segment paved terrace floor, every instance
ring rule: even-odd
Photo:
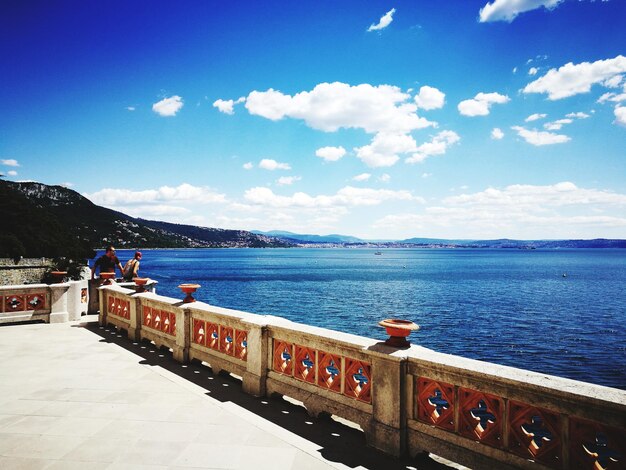
[[[265,399],[252,397],[242,392],[240,382],[228,375],[214,375],[209,367],[193,364],[186,366],[174,361],[169,352],[157,349],[150,343],[135,343],[114,329],[99,327],[96,316],[86,316],[81,321],[62,324],[26,324],[0,327],[0,469],[167,469],[205,468],[209,469],[302,470],[314,469],[439,470],[451,468],[424,455],[412,460],[398,460],[367,447],[361,432],[329,418],[317,420],[309,417],[303,408],[281,398]]]

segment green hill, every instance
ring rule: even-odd
[[[244,231],[213,229],[137,219],[116,211],[98,206],[71,189],[59,186],[51,186],[34,182],[18,183],[0,180],[0,257],[14,257],[18,256],[33,257],[54,257],[63,256],[77,259],[91,257],[92,248],[99,248],[110,244],[120,248],[132,248],[239,247],[262,247],[289,246],[285,242],[269,237],[257,235]]]

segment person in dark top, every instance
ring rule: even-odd
[[[98,258],[94,264],[91,270],[91,278],[93,281],[96,268],[100,267],[99,268],[99,272],[115,272],[115,267],[119,268],[121,274],[123,275],[123,269],[121,264],[119,260],[116,255],[116,252],[113,246],[107,246],[105,254]]]

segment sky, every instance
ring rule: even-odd
[[[4,0],[0,7],[0,171],[8,181],[33,181],[69,187],[98,204],[136,217],[220,228],[322,234],[338,233],[369,239],[403,239],[413,237],[492,239],[626,238],[626,0],[579,0],[241,1],[55,1]]]

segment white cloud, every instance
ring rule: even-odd
[[[18,175],[17,171],[13,170],[9,170],[8,172],[7,170],[7,175],[10,176],[16,176]]]
[[[231,99],[227,100],[218,99],[213,103],[213,107],[215,107],[221,112],[226,114],[233,115],[234,113],[234,105],[245,102],[246,98],[245,97],[241,97],[235,101]]]
[[[320,208],[366,206],[374,206],[390,200],[398,200],[424,202],[422,198],[412,196],[410,192],[405,190],[396,191],[392,190],[361,188],[346,186],[333,195],[325,195],[311,196],[302,192],[295,193],[291,196],[284,196],[276,195],[271,189],[264,187],[256,187],[245,191],[244,196],[245,200],[252,204],[276,208]]]
[[[597,101],[599,103],[604,103],[608,101],[619,103],[626,100],[626,92],[624,93],[619,94],[607,92],[602,95]]]
[[[326,161],[337,161],[342,158],[346,154],[346,150],[342,146],[336,147],[326,146],[328,147],[323,147],[316,150],[315,155],[320,158],[324,159]]]
[[[543,131],[529,130],[519,126],[512,126],[511,129],[517,131],[518,135],[523,138],[526,142],[536,146],[550,145],[552,144],[565,143],[571,140],[571,138],[567,136]]]
[[[623,76],[619,75],[617,75],[608,79],[603,82],[603,85],[608,88],[618,88],[622,82]]]
[[[292,185],[293,183],[301,180],[302,178],[298,176],[285,176],[277,179],[276,183],[280,186],[288,185]]]
[[[481,93],[483,92],[477,94],[474,98],[462,101],[458,105],[458,109],[461,114],[467,116],[480,116],[489,115],[491,104],[502,104],[506,103],[510,100],[508,96],[500,94],[496,92],[490,93]]]
[[[65,188],[70,188],[74,186],[74,184],[70,182],[63,182],[59,184],[61,185],[59,186],[67,187]]]
[[[275,160],[271,159],[262,159],[259,163],[259,168],[260,168],[272,171],[277,170],[290,170],[291,166],[287,163],[280,163]]]
[[[423,174],[422,172],[421,178],[426,179],[431,177],[432,175],[432,173],[430,173],[424,172]]]
[[[384,173],[377,179],[381,182],[387,183],[388,182],[391,180],[391,176],[389,175],[390,174]]]
[[[626,127],[626,107],[621,106],[617,105],[614,110],[615,118],[616,116],[615,123],[619,125]]]
[[[242,167],[246,170],[251,170],[254,166],[252,162],[248,162],[242,165]]]
[[[165,98],[157,103],[153,104],[152,109],[153,111],[161,116],[175,116],[177,113],[184,105],[181,96],[175,95],[169,98]]]
[[[415,102],[419,108],[426,110],[438,109],[443,107],[445,102],[445,94],[436,88],[428,86],[422,86],[418,94],[414,98]]]
[[[545,118],[548,115],[546,114],[542,114],[536,113],[529,116],[525,119],[525,122],[530,122]]]
[[[531,67],[528,72],[529,75],[533,76],[537,74],[538,73],[538,69],[535,67]]]
[[[278,120],[284,118],[302,119],[311,128],[328,132],[333,132],[341,128],[349,128],[362,129],[369,133],[383,132],[401,134],[435,125],[436,124],[416,115],[417,105],[410,102],[410,95],[401,91],[398,87],[387,85],[374,86],[367,84],[353,86],[343,83],[335,82],[317,84],[312,91],[304,91],[291,96],[272,89],[263,92],[253,91],[248,95],[245,105],[250,114],[264,117],[271,120]]]
[[[396,10],[393,8],[382,16],[377,24],[372,24],[367,30],[367,32],[378,31],[383,29],[390,25],[393,20],[393,16]]]
[[[390,234],[403,233],[409,235],[426,232],[430,236],[452,238],[463,232],[465,238],[502,238],[514,236],[521,239],[556,238],[592,238],[612,233],[617,238],[626,226],[624,211],[626,207],[626,195],[603,190],[580,188],[570,182],[561,182],[551,185],[539,186],[518,184],[500,188],[488,188],[480,192],[447,197],[437,205],[426,207],[422,213],[404,213],[389,215],[376,221],[375,227],[383,229]]]
[[[14,167],[18,167],[20,166],[17,160],[13,159],[0,159],[0,163],[3,165]]]
[[[351,178],[355,181],[360,181],[358,182],[365,181],[366,181],[370,179],[372,175],[368,173],[363,173]]]
[[[370,144],[360,147],[354,148],[356,156],[362,160],[367,166],[375,168],[378,167],[386,167],[393,166],[400,158],[398,154],[410,153],[416,150],[416,142],[409,134],[393,134],[379,133],[375,135]]]
[[[134,111],[137,109],[133,106],[127,106],[125,109],[129,111]]]
[[[564,124],[571,124],[574,120],[567,118],[563,119],[560,119],[552,122],[546,123],[544,124],[544,128],[548,130],[553,130],[551,131],[560,130]]]
[[[479,16],[479,22],[507,21],[511,22],[521,13],[544,7],[549,10],[556,8],[563,0],[495,0],[491,3],[487,3],[480,11]]]
[[[148,204],[155,204],[164,202],[183,201],[193,201],[199,203],[220,203],[226,201],[225,195],[218,193],[207,187],[199,187],[184,183],[176,187],[163,186],[157,189],[137,191],[124,189],[105,188],[94,193],[83,195],[96,204],[108,206]]]
[[[609,82],[616,76],[622,73],[626,72],[626,57],[620,55],[612,59],[600,60],[592,63],[588,62],[583,62],[578,64],[568,63],[558,69],[551,69],[545,75],[530,83],[523,90],[524,93],[547,93],[550,100],[556,100],[576,95],[582,93],[586,93],[590,91],[592,85],[606,83],[607,79]]]
[[[512,69],[512,73],[515,74],[517,73],[517,69],[519,68],[515,67]]]
[[[504,133],[503,132],[500,128],[494,128],[491,133],[491,138],[495,140],[500,140],[504,137]]]
[[[416,153],[404,161],[407,163],[416,163],[421,162],[430,156],[437,155],[444,155],[448,147],[460,141],[460,137],[453,131],[446,130],[439,133],[432,138],[430,142],[423,143],[423,144],[416,148]]]
[[[586,113],[582,112],[574,112],[566,114],[566,117],[569,118],[585,119],[590,117],[590,115]]]

